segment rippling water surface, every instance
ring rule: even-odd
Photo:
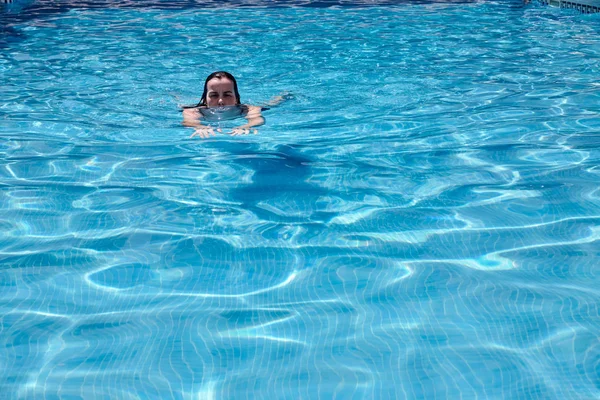
[[[367,2],[337,6],[327,2],[270,7],[248,3],[138,2],[42,2],[2,6],[0,52],[0,398],[13,399],[310,399],[339,398],[585,399],[600,398],[600,80],[600,17],[514,1],[400,4]],[[191,129],[182,126],[178,105],[198,102],[206,75],[222,68],[237,76],[243,103],[260,104],[287,90],[294,98],[264,112],[267,122],[256,135],[190,140]]]

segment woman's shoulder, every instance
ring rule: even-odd
[[[263,108],[259,106],[249,105],[242,105],[242,106],[244,110],[245,114],[250,115],[260,115],[263,110]]]
[[[201,114],[200,113],[197,107],[187,107],[182,110],[182,112],[184,117],[197,117]]]

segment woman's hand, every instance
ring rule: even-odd
[[[242,126],[240,127],[235,128],[229,133],[233,136],[246,135],[251,133],[255,134],[259,133],[257,129],[251,129],[248,127]]]
[[[211,136],[215,136],[214,130],[212,127],[208,126],[198,126],[200,127],[196,127],[195,131],[190,137],[192,138],[198,136],[204,139],[208,138]]]

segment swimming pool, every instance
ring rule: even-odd
[[[434,398],[587,399],[600,397],[600,249],[600,85],[600,18],[516,1],[396,3],[284,2],[277,6],[245,2],[39,2],[18,11],[18,4],[3,6],[0,45],[0,257],[0,398],[47,399]],[[192,140],[176,106],[198,102],[206,74],[223,68],[237,76],[243,103],[260,104],[286,90],[295,98],[263,113],[267,121],[257,135]]]

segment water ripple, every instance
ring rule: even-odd
[[[220,398],[599,398],[600,300],[598,264],[600,231],[599,71],[598,18],[516,0],[483,2],[425,1],[421,2],[287,1],[272,7],[250,1],[231,2],[129,1],[23,2],[0,9],[0,70],[4,81],[0,91],[0,330],[0,399],[135,398],[215,399]],[[266,122],[257,135],[196,140],[182,123],[178,105],[197,102],[205,75],[220,68],[237,75],[243,102],[260,105],[284,90],[293,93],[293,99],[263,112]],[[226,30],[214,21],[227,21]]]

